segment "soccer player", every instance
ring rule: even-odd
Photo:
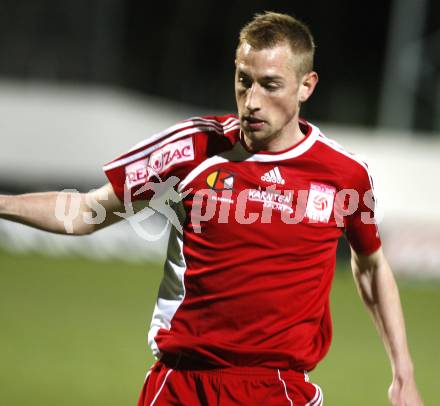
[[[416,387],[397,286],[383,253],[374,215],[373,185],[367,164],[322,134],[318,128],[299,117],[300,106],[311,96],[319,79],[313,68],[314,44],[310,31],[303,23],[287,15],[269,12],[257,16],[242,29],[236,53],[235,91],[238,115],[198,117],[181,122],[139,144],[103,167],[110,182],[98,191],[82,195],[79,213],[70,226],[73,234],[91,233],[121,219],[113,212],[124,211],[124,202],[149,201],[153,208],[160,201],[165,211],[171,205],[164,194],[165,186],[176,186],[170,200],[179,223],[171,230],[166,261],[149,334],[149,344],[158,360],[148,372],[138,405],[323,405],[323,395],[319,386],[309,382],[307,372],[313,370],[329,349],[332,332],[329,305],[329,296],[335,265],[337,240],[344,232],[351,246],[353,274],[361,296],[372,315],[390,358],[393,376],[388,396],[392,405],[419,406],[423,404]],[[42,193],[0,198],[0,216],[52,232],[67,233],[64,225],[54,214],[58,193]],[[84,214],[94,214],[90,201],[103,206],[109,215],[99,225],[85,219]]]

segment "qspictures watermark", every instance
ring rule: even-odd
[[[244,189],[234,195],[232,190],[217,191],[210,188],[196,190],[190,189],[180,193],[175,189],[180,179],[173,175],[165,181],[147,182],[133,193],[128,187],[124,188],[124,212],[113,212],[113,214],[127,220],[138,236],[147,241],[156,241],[164,235],[170,226],[174,227],[179,233],[183,233],[183,219],[179,217],[175,209],[187,197],[192,194],[191,205],[189,213],[194,233],[202,233],[204,223],[216,221],[220,224],[227,224],[232,220],[242,225],[252,224],[259,221],[264,224],[272,224],[275,211],[279,213],[281,221],[286,224],[298,224],[306,219],[310,223],[328,223],[333,217],[337,227],[344,227],[346,218],[356,213],[361,205],[360,219],[363,224],[379,224],[383,216],[375,208],[376,204],[373,193],[370,189],[361,196],[355,189],[345,189],[337,191],[333,187],[313,182],[308,190],[277,190],[275,184],[266,188]],[[80,214],[81,204],[85,205],[92,210],[82,213],[84,223],[92,225],[102,224],[106,220],[107,212],[103,205],[90,193],[82,195],[75,189],[64,189],[56,198],[55,215],[58,220],[63,222],[66,232],[70,234],[74,233],[74,222]],[[160,215],[167,220],[162,229],[151,232],[145,222],[154,215]],[[135,200],[142,200],[142,195],[147,193],[150,197],[147,205],[136,212],[133,204]],[[103,190],[99,200],[108,200],[108,194]],[[86,201],[82,202],[83,195]]]

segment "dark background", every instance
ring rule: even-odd
[[[136,0],[0,0],[0,76],[21,79],[111,85],[204,107],[213,111],[235,109],[233,90],[234,53],[240,28],[257,12],[268,10],[290,13],[307,23],[314,34],[317,46],[316,69],[321,77],[318,91],[305,107],[303,113],[308,119],[365,126],[377,126],[385,59],[393,2],[389,1],[358,2],[346,0],[320,1],[158,1],[152,2]],[[416,105],[412,128],[429,131],[440,130],[436,121],[436,105],[440,105],[439,44],[440,3],[430,0],[428,4],[423,31],[424,38],[436,39],[424,42],[422,58],[426,60],[417,82]]]

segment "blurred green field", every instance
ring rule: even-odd
[[[130,264],[116,261],[96,262],[75,258],[52,258],[35,255],[14,255],[0,252],[0,404],[9,406],[72,405],[112,406],[135,405],[147,367],[153,361],[146,344],[146,335],[162,267],[152,264]],[[386,357],[372,324],[357,297],[350,273],[346,270],[337,273],[332,296],[332,303],[335,331],[333,346],[327,358],[311,376],[324,390],[326,405],[387,405],[386,392],[390,379],[390,372]],[[410,346],[414,357],[419,385],[427,405],[440,405],[438,385],[440,357],[440,283],[400,281],[401,293],[408,326]]]

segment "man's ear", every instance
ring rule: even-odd
[[[315,71],[311,71],[311,72],[306,73],[302,78],[300,82],[299,89],[299,100],[301,103],[307,101],[308,99],[312,94],[319,80],[318,75]]]

